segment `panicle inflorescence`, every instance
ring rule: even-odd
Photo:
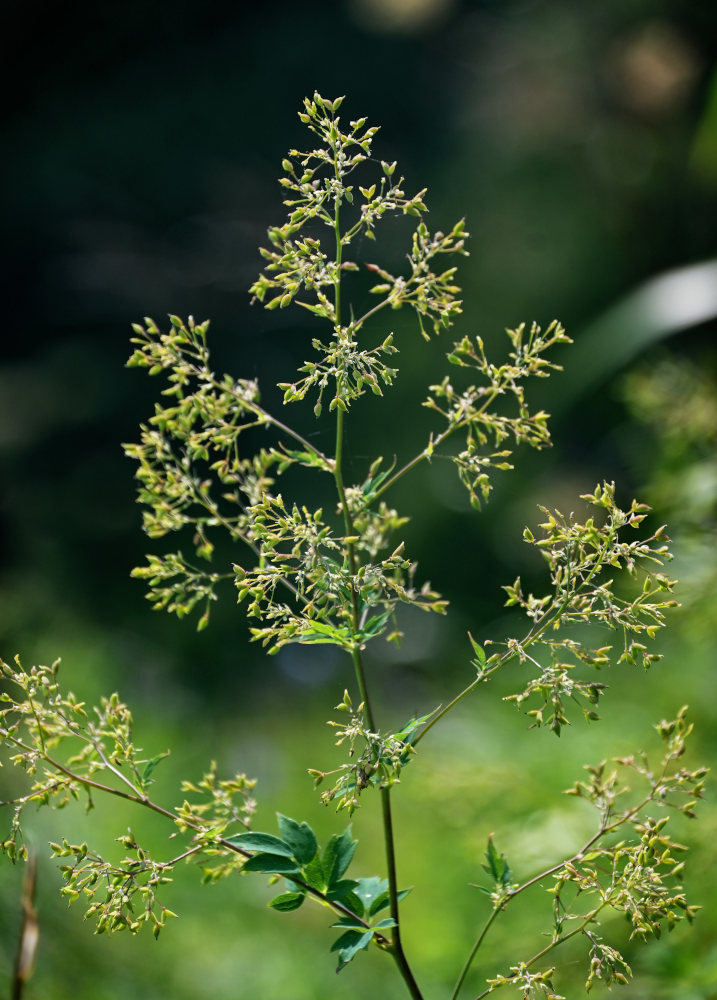
[[[541,507],[546,519],[540,526],[542,537],[536,537],[530,528],[525,528],[524,539],[540,551],[548,565],[552,590],[540,596],[524,592],[520,578],[504,588],[507,595],[506,605],[520,607],[532,623],[524,637],[507,639],[504,653],[494,653],[488,660],[482,647],[473,646],[478,655],[474,663],[482,680],[514,659],[536,673],[521,691],[508,697],[521,710],[526,703],[539,704],[527,711],[536,726],[547,725],[558,735],[568,720],[566,712],[570,701],[578,705],[588,721],[598,719],[595,709],[608,686],[593,676],[583,677],[578,668],[589,668],[596,673],[611,663],[612,645],[595,645],[589,641],[600,630],[620,633],[622,641],[617,663],[640,663],[647,669],[662,657],[649,651],[642,638],[653,639],[665,622],[665,611],[678,605],[671,595],[675,584],[661,569],[671,558],[663,525],[646,537],[629,538],[627,533],[639,529],[650,508],[634,501],[626,511],[616,505],[614,484],[605,482],[580,498],[597,510],[598,516],[581,521]],[[587,639],[580,637],[581,626]]]
[[[215,765],[197,786],[185,781],[183,790],[200,794],[201,802],[192,804],[186,801],[172,812],[149,798],[156,769],[168,752],[146,757],[134,741],[132,714],[115,693],[90,710],[70,692],[63,692],[58,680],[59,662],[25,671],[18,661],[14,667],[2,662],[2,676],[8,687],[0,696],[2,702],[0,735],[13,763],[29,776],[29,788],[5,804],[14,807],[10,833],[0,844],[1,850],[13,861],[27,856],[21,817],[28,806],[62,808],[70,802],[84,797],[87,811],[93,808],[97,794],[108,794],[165,816],[187,840],[182,851],[167,860],[158,861],[131,831],[116,838],[127,853],[113,861],[84,843],[51,843],[53,856],[66,859],[61,869],[65,884],[62,892],[70,904],[81,899],[87,907],[86,916],[95,920],[97,933],[127,929],[134,933],[150,925],[156,937],[172,912],[156,899],[160,887],[171,881],[171,873],[179,862],[191,858],[208,868],[219,854],[228,870],[241,867],[244,858],[226,841],[236,827],[247,829],[256,806],[251,795],[255,782],[241,775],[227,781],[218,780]]]
[[[210,883],[242,870],[284,880],[284,888],[268,905],[289,913],[311,898],[334,913],[339,971],[373,943],[393,957],[413,1000],[423,1000],[400,941],[398,884],[390,795],[423,738],[463,698],[510,662],[529,675],[508,699],[559,736],[573,702],[590,721],[607,687],[595,674],[612,661],[649,666],[661,658],[646,645],[664,624],[674,584],[662,569],[670,557],[664,528],[640,534],[649,508],[636,502],[621,510],[607,481],[580,499],[594,511],[583,519],[545,508],[538,535],[526,528],[524,537],[545,559],[550,583],[545,593],[527,593],[519,577],[505,589],[507,600],[529,619],[524,634],[495,644],[470,637],[475,679],[445,706],[383,731],[374,718],[362,650],[377,638],[400,644],[402,604],[444,614],[448,603],[418,576],[399,533],[408,520],[383,497],[423,462],[452,462],[476,510],[491,496],[493,471],[511,470],[514,448],[550,446],[547,412],[529,406],[526,383],[561,369],[548,352],[570,341],[559,322],[508,329],[509,357],[498,364],[488,359],[481,337],[463,335],[446,355],[454,376],[437,377],[424,404],[437,424],[422,449],[402,461],[375,458],[362,482],[345,482],[344,425],[368,393],[381,397],[397,380],[395,332],[375,327],[403,306],[414,313],[426,342],[462,315],[454,258],[466,254],[467,233],[462,219],[445,232],[427,228],[426,190],[408,196],[396,164],[373,159],[374,128],[363,118],[344,124],[338,114],[344,99],[328,100],[315,93],[298,116],[318,143],[307,151],[292,149],[282,163],[287,221],[269,229],[263,269],[249,293],[269,311],[297,304],[326,327],[294,378],[278,382],[285,404],[311,400],[316,420],[331,418],[336,447],[330,455],[263,405],[257,380],[215,374],[207,344],[208,324],[171,315],[165,332],[151,318],[135,325],[129,364],[165,378],[161,401],[126,454],[138,463],[136,475],[145,533],[155,541],[182,534],[184,549],[152,555],[132,575],[146,581],[151,605],[182,617],[199,608],[202,629],[223,584],[232,581],[249,620],[251,637],[273,654],[289,643],[338,646],[354,670],[358,707],[345,690],[341,722],[329,721],[345,760],[333,769],[310,771],[323,802],[353,813],[369,789],[380,796],[388,878],[347,876],[356,846],[349,830],[332,836],[322,849],[310,825],[278,814],[279,834],[251,831],[254,783],[242,774],[222,779],[214,762],[198,781],[183,780],[181,803],[168,809],[151,796],[156,771],[166,754],[146,755],[134,742],[132,715],[116,693],[91,710],[57,684],[58,667],[2,666],[0,737],[11,762],[25,773],[25,786],[13,800],[9,832],[0,847],[12,861],[27,854],[21,821],[27,805],[60,807],[82,797],[90,810],[100,792],[165,818],[182,845],[162,861],[127,828],[114,855],[63,839],[50,845],[61,862],[67,901],[83,900],[99,932],[152,927],[156,936],[172,914],[157,897],[180,862],[193,861]],[[657,726],[664,750],[656,764],[644,753],[590,766],[568,793],[592,805],[598,816],[595,834],[570,856],[520,884],[490,835],[483,865],[492,911],[480,932],[450,997],[455,1000],[491,924],[530,888],[548,886],[553,925],[541,950],[490,979],[477,1000],[507,985],[529,1000],[562,1000],[542,959],[571,937],[587,945],[587,987],[625,983],[632,973],[623,955],[598,934],[601,915],[620,911],[643,940],[694,916],[681,882],[683,848],[667,833],[666,807],[691,817],[703,791],[706,768],[691,770],[681,762],[691,729],[684,711]],[[348,258],[372,247],[379,225],[394,215],[416,219],[402,268]],[[321,507],[294,498],[308,469],[328,495]],[[619,636],[617,656],[602,635]]]

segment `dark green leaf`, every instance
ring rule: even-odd
[[[300,876],[301,871],[293,860],[284,856],[268,854],[257,854],[247,860],[243,866],[243,871],[250,871],[274,874],[283,874]]]
[[[256,851],[293,858],[294,854],[291,846],[281,839],[271,834],[256,832],[249,832],[228,838],[233,845],[245,850]]]
[[[331,836],[324,850],[322,860],[325,876],[329,886],[333,886],[343,875],[347,869],[353,857],[358,842],[351,838],[350,827],[343,834]]]
[[[378,472],[375,476],[370,476],[361,486],[363,496],[368,500],[376,493],[382,484],[393,471],[396,464],[395,458],[388,469]]]
[[[351,929],[359,931],[362,935],[367,929],[364,923],[359,920],[347,916],[343,916],[330,926],[336,928]]]
[[[361,899],[366,913],[368,913],[374,901],[387,892],[388,888],[388,880],[377,877],[370,877],[357,879],[358,885],[355,891],[357,896]]]
[[[305,822],[300,823],[295,820],[278,813],[279,831],[284,842],[289,845],[293,852],[293,856],[302,867],[310,862],[317,852],[317,840],[312,828]]]
[[[488,839],[487,849],[485,855],[487,863],[481,866],[492,877],[497,885],[506,886],[509,884],[512,874],[511,870],[504,855],[497,852],[493,843],[491,834]]]
[[[288,912],[296,909],[300,907],[304,901],[305,897],[305,893],[293,892],[286,892],[277,896],[269,902],[269,906],[281,912]]]
[[[347,891],[335,897],[333,893],[328,892],[326,897],[341,903],[349,910],[359,916],[365,916],[365,913],[362,900],[352,891]]]
[[[394,738],[410,744],[412,742],[417,730],[435,715],[438,709],[421,717],[414,717],[409,720],[401,730],[393,734]]]
[[[390,897],[388,891],[385,891],[374,899],[368,908],[368,915],[373,916],[381,910],[389,906],[390,902]]]
[[[388,891],[385,891],[375,898],[368,909],[368,915],[372,916],[389,906],[390,902],[390,897]],[[397,899],[399,902],[412,890],[408,889],[405,889],[397,892]]]
[[[474,652],[476,656],[477,664],[481,670],[486,665],[486,656],[483,648],[472,636],[469,631],[468,635]]]
[[[392,613],[391,609],[382,613],[371,617],[366,621],[361,630],[361,635],[362,639],[366,640],[377,637],[383,630]]]
[[[328,626],[318,622],[313,622],[310,628],[303,629],[297,633],[294,641],[304,644],[326,644],[330,643],[335,644],[343,648],[347,648],[352,639],[352,634],[349,628]]]
[[[146,764],[141,777],[141,784],[143,789],[152,783],[151,775],[161,760],[169,756],[170,751],[168,750],[151,759]]]
[[[326,468],[326,464],[325,460],[315,452],[311,451],[293,450],[285,448],[283,449],[287,456],[308,467]]]
[[[314,888],[322,892],[325,890],[327,883],[322,865],[318,855],[314,855],[310,862],[302,867],[302,874],[305,881]]]
[[[353,895],[358,883],[354,880],[348,879],[343,879],[336,882],[332,883],[327,893],[327,898],[332,900],[341,901],[349,895]]]
[[[373,937],[373,932],[369,930],[362,934],[357,931],[350,930],[341,935],[333,945],[331,951],[339,951],[339,965],[337,971],[339,971],[348,964],[355,955],[361,950],[367,948]]]

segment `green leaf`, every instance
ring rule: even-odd
[[[368,909],[368,913],[369,917],[373,916],[390,905],[390,896],[387,890],[375,898]],[[412,890],[408,889],[397,891],[397,900],[400,902]],[[375,926],[382,926],[383,922]]]
[[[304,644],[335,644],[343,648],[350,648],[353,638],[351,631],[348,627],[337,627],[313,620],[311,626],[303,629],[294,636],[294,641]]]
[[[470,632],[467,633],[477,660],[479,668],[482,669],[486,663],[486,656],[483,648],[472,636]]]
[[[382,484],[393,471],[397,461],[394,459],[390,466],[381,472],[375,471],[377,467],[375,461],[372,465],[369,474],[369,478],[363,483],[361,488],[363,496],[369,501],[378,490]]]
[[[265,873],[270,874],[301,875],[301,871],[297,865],[292,859],[280,855],[268,854],[256,854],[245,862],[242,869],[244,871]]]
[[[353,917],[347,916],[342,916],[330,927],[356,930],[363,935],[367,929],[365,924]]]
[[[306,865],[302,866],[302,874],[304,879],[311,887],[323,892],[326,887],[326,880],[322,865],[318,855],[315,855]]]
[[[233,845],[244,850],[255,851],[293,858],[294,854],[291,846],[283,840],[271,834],[256,832],[248,832],[228,838]]]
[[[269,902],[269,906],[281,912],[289,912],[299,908],[305,900],[305,893],[301,892],[284,892],[277,896]]]
[[[413,717],[397,732],[393,734],[394,738],[406,743],[411,744],[415,735],[417,730],[435,715],[438,710],[438,708],[427,714],[421,717]]]
[[[161,760],[169,756],[170,751],[168,750],[159,754],[147,762],[140,778],[142,788],[145,788],[153,782],[151,775]]]
[[[368,913],[375,900],[387,893],[388,887],[388,880],[375,877],[361,878],[357,880],[358,885],[355,891],[357,896],[360,898],[364,907],[364,912]]]
[[[339,963],[337,971],[341,971],[353,958],[360,950],[367,948],[373,937],[373,931],[369,930],[363,933],[353,930],[349,930],[338,938],[331,947],[331,951],[339,951]]]
[[[383,632],[388,621],[392,614],[392,610],[388,609],[387,611],[373,616],[368,619],[363,626],[360,632],[361,640],[367,640],[378,636]]]
[[[331,884],[326,894],[328,899],[335,901],[340,901],[345,903],[353,912],[357,912],[355,908],[345,901],[351,896],[354,896],[357,901],[358,899],[355,895],[354,891],[358,884],[356,880],[348,879],[342,879]],[[362,912],[362,906],[359,901],[358,911]]]
[[[292,849],[292,855],[302,867],[310,862],[317,853],[317,841],[313,829],[305,822],[300,823],[295,820],[281,814],[277,814],[280,833],[283,840]]]
[[[298,450],[283,448],[282,450],[287,456],[308,467],[313,467],[327,470],[328,472],[326,461],[324,458],[314,451]]]
[[[323,852],[322,861],[324,872],[328,884],[331,888],[339,881],[347,869],[353,857],[358,841],[352,840],[350,827],[340,835],[333,835],[329,840]]]
[[[512,876],[512,872],[504,855],[498,853],[493,843],[492,834],[488,838],[486,854],[485,855],[487,864],[482,865],[483,869],[491,876],[497,885],[504,886],[508,885]]]
[[[375,898],[367,910],[369,917],[374,915],[390,905],[390,896],[388,891],[385,891]]]

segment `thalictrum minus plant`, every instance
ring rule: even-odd
[[[548,414],[529,405],[530,382],[558,370],[551,349],[570,340],[559,323],[519,325],[508,331],[507,357],[489,361],[481,338],[465,334],[449,347],[447,365],[422,402],[436,422],[414,452],[390,463],[377,456],[359,482],[346,481],[345,427],[366,392],[384,396],[397,380],[397,349],[388,319],[397,310],[411,310],[426,341],[448,329],[462,315],[455,260],[467,251],[463,220],[445,232],[428,229],[425,190],[409,194],[396,166],[371,156],[377,130],[362,118],[345,123],[338,113],[343,102],[313,95],[298,116],[313,136],[307,151],[292,149],[282,164],[287,221],[269,230],[263,269],[250,291],[269,310],[301,306],[318,326],[311,353],[293,381],[279,382],[285,404],[306,404],[333,433],[334,447],[327,453],[263,403],[257,381],[214,372],[208,346],[208,324],[171,315],[164,329],[150,319],[135,325],[130,365],[165,379],[160,401],[127,455],[135,460],[146,534],[152,539],[181,534],[183,549],[151,556],[133,574],[146,582],[151,605],[182,617],[198,611],[198,629],[208,626],[213,603],[232,585],[249,621],[250,636],[271,654],[290,643],[334,646],[344,654],[353,674],[330,722],[346,760],[338,766],[309,770],[322,801],[349,815],[369,799],[379,801],[385,848],[385,869],[378,875],[360,878],[351,871],[357,843],[344,825],[321,846],[309,824],[279,814],[276,832],[253,831],[254,782],[242,774],[222,779],[215,765],[182,785],[180,802],[164,806],[154,787],[164,753],[144,753],[134,742],[131,713],[115,693],[92,710],[60,686],[57,664],[30,668],[4,663],[0,737],[11,762],[27,774],[27,791],[10,802],[11,826],[1,845],[11,862],[27,854],[21,825],[27,805],[60,807],[78,798],[90,809],[106,794],[165,817],[174,835],[172,855],[157,859],[130,831],[119,837],[122,857],[59,837],[50,847],[60,862],[68,902],[81,901],[99,933],[150,927],[157,936],[171,914],[160,898],[178,863],[192,859],[206,882],[253,871],[285,883],[269,905],[287,913],[311,901],[331,909],[339,970],[372,945],[390,955],[413,1000],[424,997],[403,945],[392,801],[401,772],[425,750],[424,739],[462,700],[511,665],[519,665],[519,689],[508,697],[535,727],[546,727],[559,736],[571,713],[594,721],[605,690],[599,672],[611,662],[650,665],[660,658],[646,645],[663,625],[674,583],[663,569],[670,558],[664,528],[645,533],[646,505],[618,506],[613,483],[602,483],[582,498],[585,520],[544,508],[538,534],[526,528],[524,539],[543,554],[548,572],[543,594],[526,593],[520,578],[505,587],[507,602],[525,612],[526,626],[515,636],[493,643],[477,622],[465,641],[470,680],[442,706],[409,716],[396,732],[380,728],[363,653],[369,644],[401,641],[401,605],[443,616],[448,604],[421,575],[400,534],[407,519],[390,505],[392,488],[421,464],[441,460],[451,463],[477,512],[489,498],[495,473],[511,470],[515,448],[549,446]],[[558,998],[553,953],[565,940],[580,937],[585,945],[586,985],[624,983],[632,975],[625,959],[599,932],[604,911],[623,911],[637,936],[647,938],[694,914],[680,883],[682,849],[667,832],[666,806],[692,816],[706,769],[687,770],[681,761],[691,728],[683,709],[657,727],[663,751],[596,764],[568,791],[595,808],[594,833],[571,854],[521,883],[490,835],[483,864],[489,908],[449,997],[456,999],[492,926],[531,888],[549,892],[553,917],[543,948],[528,955],[516,941],[514,966],[487,970],[480,998],[508,985],[525,998]],[[384,220],[396,214],[416,219],[403,271],[352,259],[357,243],[371,246]],[[315,473],[325,500],[319,509],[294,496],[296,466]],[[370,300],[359,308],[351,298],[350,277],[362,267],[371,280]],[[221,532],[235,543],[231,560],[217,562],[214,541]],[[262,448],[246,447],[256,427],[264,429]]]

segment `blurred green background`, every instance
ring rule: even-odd
[[[262,380],[266,403],[280,405],[274,382],[287,379],[307,354],[312,329],[298,312],[266,313],[248,301],[267,227],[284,218],[277,178],[285,149],[305,142],[296,114],[304,94],[347,95],[343,115],[382,125],[373,151],[400,166],[409,192],[428,185],[431,227],[444,229],[464,215],[473,239],[459,274],[466,304],[455,334],[480,334],[495,357],[505,348],[504,326],[559,317],[577,342],[560,357],[566,368],[532,396],[553,414],[554,450],[524,457],[498,482],[489,508],[476,516],[451,471],[436,463],[396,492],[395,503],[411,520],[407,538],[424,574],[453,604],[448,622],[417,618],[400,652],[370,660],[387,727],[450,697],[470,677],[465,629],[482,638],[506,633],[500,586],[521,573],[539,587],[539,570],[519,538],[538,501],[568,509],[601,478],[616,479],[623,501],[637,494],[671,527],[683,605],[661,647],[666,659],[647,675],[614,669],[602,724],[572,727],[558,742],[498,699],[511,685],[484,690],[427,743],[396,795],[401,882],[418,886],[404,905],[406,946],[428,997],[445,997],[487,906],[474,888],[487,836],[492,831],[522,880],[584,840],[587,817],[559,792],[574,782],[582,763],[652,745],[650,725],[689,702],[696,725],[692,763],[717,759],[713,669],[717,647],[717,231],[717,7],[702,0],[604,0],[598,5],[555,0],[346,0],[258,5],[180,0],[171,5],[129,3],[18,5],[6,25],[2,71],[12,102],[2,123],[5,175],[4,308],[0,387],[1,654],[21,653],[26,664],[62,657],[65,681],[87,701],[117,687],[136,712],[138,742],[153,753],[173,747],[157,790],[172,804],[180,777],[198,777],[209,759],[259,778],[257,828],[272,829],[277,807],[329,833],[337,817],[317,804],[304,770],[330,759],[332,741],[324,723],[351,677],[340,658],[291,646],[269,662],[246,642],[246,625],[230,590],[206,633],[151,611],[129,572],[153,546],[141,535],[130,466],[120,449],[150,412],[157,384],[124,367],[131,321],[172,312],[211,319],[216,367]],[[273,914],[260,879],[237,880],[200,891],[194,870],[180,871],[167,902],[182,916],[158,940],[94,937],[79,911],[65,909],[43,842],[64,833],[104,844],[136,819],[110,804],[94,815],[38,815],[40,947],[27,998],[270,998],[401,997],[403,987],[381,954],[363,955],[337,980],[323,911]],[[716,811],[708,800],[699,821],[678,832],[694,846],[687,882],[692,901],[705,906],[696,923],[648,947],[626,946],[636,977],[622,997],[717,998]],[[371,400],[349,422],[348,465],[358,480],[375,454],[409,456],[418,429],[430,426],[418,405],[451,340],[424,345],[407,315],[393,320],[402,375],[389,403]],[[539,892],[534,903],[504,920],[465,991],[532,949],[535,921],[550,908]],[[0,864],[0,981],[9,982],[19,921],[22,871]],[[374,803],[355,816],[359,875],[383,871]],[[400,225],[358,254],[400,263],[406,232]],[[558,991],[578,996],[585,963],[566,948]]]

